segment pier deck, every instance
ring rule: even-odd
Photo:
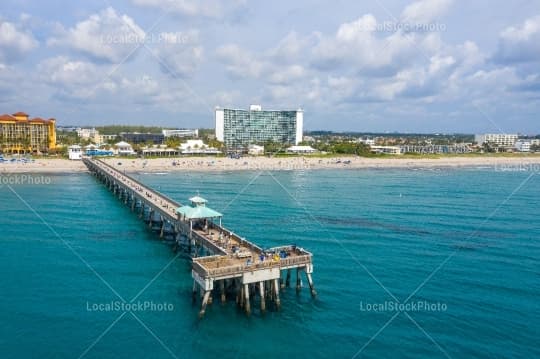
[[[296,269],[296,288],[300,291],[300,271],[305,271],[313,297],[316,294],[311,275],[313,271],[312,254],[302,248],[290,245],[265,250],[222,226],[220,216],[219,223],[215,223],[215,218],[187,218],[179,213],[179,209],[182,205],[101,160],[85,158],[84,163],[95,176],[103,182],[116,195],[131,207],[132,211],[138,209],[141,219],[148,212],[149,227],[158,224],[160,229],[160,236],[163,237],[166,225],[173,229],[173,235],[178,244],[184,243],[206,251],[207,256],[198,257],[199,249],[194,252],[192,266],[192,275],[194,279],[193,294],[195,299],[199,288],[202,294],[202,305],[200,316],[204,315],[207,303],[212,301],[211,296],[217,282],[221,291],[221,300],[225,301],[227,288],[232,288],[236,293],[236,301],[249,314],[251,310],[249,295],[258,286],[262,312],[266,309],[265,296],[269,295],[279,309],[280,304],[279,295],[280,289],[289,285],[291,269]],[[286,271],[285,284],[282,279],[282,271]]]

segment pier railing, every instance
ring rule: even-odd
[[[122,172],[105,162],[99,159],[94,159],[90,160],[86,159],[83,161],[89,161],[97,166],[102,165],[108,168],[113,172],[125,177],[125,178],[143,188],[145,192],[147,192],[164,199],[178,208],[181,207],[181,204],[171,199],[165,195],[149,187],[143,183],[137,180],[133,177],[122,174]],[[111,176],[121,182],[126,182],[119,179],[115,178],[117,177]],[[109,174],[109,172],[105,172]]]
[[[312,255],[302,255],[288,258],[280,258],[277,260],[270,259],[255,263],[247,264],[229,265],[219,268],[208,268],[203,264],[219,260],[220,257],[212,256],[213,257],[195,258],[193,261],[193,269],[203,278],[240,275],[247,272],[263,269],[280,268],[286,268],[292,266],[298,266],[310,264],[312,261]]]

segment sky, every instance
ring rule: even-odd
[[[540,0],[507,1],[491,0],[421,0],[417,1],[385,0],[358,1],[332,0],[260,1],[250,0],[113,0],[62,1],[3,0],[0,4],[0,113],[26,112],[33,116],[57,119],[59,125],[87,126],[109,124],[137,124],[193,128],[214,127],[214,107],[248,108],[250,104],[260,104],[265,109],[303,109],[305,130],[447,133],[517,132],[523,134],[540,134]]]

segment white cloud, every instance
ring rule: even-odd
[[[30,32],[18,30],[15,24],[3,21],[0,18],[0,60],[8,62],[12,62],[18,60],[30,51],[39,46],[39,43]]]
[[[216,51],[218,59],[225,64],[226,71],[231,76],[235,78],[257,78],[261,76],[267,65],[262,61],[258,59],[249,51],[241,48],[235,44],[228,44],[219,47]]]
[[[161,63],[162,71],[170,75],[176,75],[182,77],[190,77],[196,71],[203,59],[203,48],[200,44],[199,39],[199,32],[194,30],[183,32],[169,33],[163,32],[158,35],[159,42],[153,51]]]
[[[495,55],[495,59],[499,62],[505,63],[534,62],[540,61],[540,15],[525,20],[521,26],[515,27],[514,26],[506,28],[500,35],[498,49]]]
[[[59,36],[51,38],[47,41],[47,45],[57,45],[66,46],[81,52],[93,58],[113,63],[119,63],[128,57],[141,41],[145,41],[145,32],[137,25],[133,19],[126,15],[118,15],[114,9],[110,7],[100,12],[92,15],[88,18],[78,23],[74,27],[67,30],[62,29]]]
[[[405,23],[422,24],[430,23],[445,14],[452,4],[453,0],[420,0],[406,6],[401,15],[401,21]]]
[[[222,2],[215,0],[131,0],[135,5],[158,8],[164,11],[176,13],[189,16],[199,16],[216,17],[220,16],[223,10]]]
[[[293,65],[282,68],[278,68],[275,72],[271,74],[269,78],[269,82],[275,84],[287,84],[293,81],[298,80],[302,78],[306,75],[306,70],[300,65]]]

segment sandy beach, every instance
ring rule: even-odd
[[[404,168],[429,168],[490,167],[500,170],[540,171],[540,155],[530,156],[471,156],[431,158],[383,158],[341,157],[327,158],[305,157],[276,158],[260,157],[247,157],[236,159],[217,157],[196,157],[145,159],[109,158],[104,161],[114,166],[124,169],[128,172],[159,172],[182,171],[226,171],[249,170],[305,170],[328,169],[365,169]],[[0,174],[19,173],[72,173],[85,172],[86,168],[81,161],[72,161],[65,159],[37,159],[32,163],[0,163]]]

